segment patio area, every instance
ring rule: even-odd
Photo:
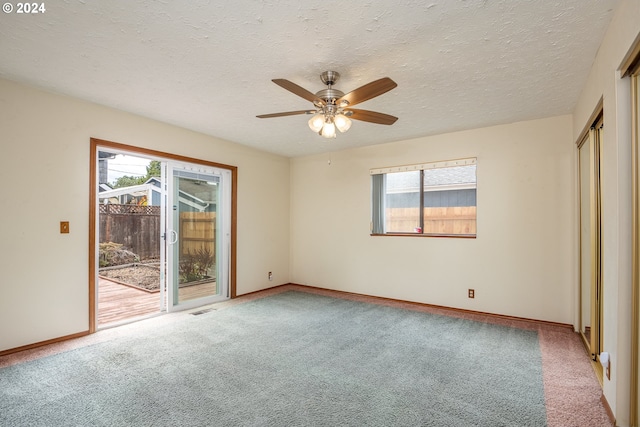
[[[108,324],[138,317],[147,316],[161,311],[160,292],[151,293],[128,286],[99,277],[98,288],[98,321],[97,323],[99,328]],[[179,300],[184,301],[212,295],[216,292],[216,282],[212,281],[204,283],[179,288]]]
[[[131,287],[120,284],[100,277],[98,284],[98,327],[111,323],[160,312],[160,292],[151,293]]]

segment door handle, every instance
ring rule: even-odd
[[[169,232],[170,238],[168,242],[170,244],[175,244],[178,240],[178,233],[174,230],[170,229]]]

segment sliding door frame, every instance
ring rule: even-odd
[[[89,213],[89,246],[88,250],[89,256],[89,334],[97,331],[97,273],[96,269],[97,261],[97,255],[96,227],[98,214],[96,201],[97,197],[97,180],[98,150],[103,149],[109,149],[125,151],[135,155],[145,156],[164,160],[188,163],[228,170],[231,174],[231,225],[229,276],[229,297],[232,299],[236,297],[236,268],[237,262],[236,258],[237,238],[237,167],[229,165],[148,149],[95,138],[91,138],[90,142]]]
[[[595,361],[599,361],[599,356],[603,349],[602,331],[603,321],[603,300],[602,247],[602,198],[601,175],[601,131],[603,124],[601,115],[597,122],[593,125],[589,132],[591,156],[590,171],[592,175],[590,181],[591,215],[591,305],[592,327],[590,338],[591,357]]]
[[[230,294],[229,283],[229,262],[230,228],[231,184],[232,178],[229,169],[208,167],[186,163],[171,161],[167,161],[167,205],[174,208],[167,210],[167,229],[169,234],[176,236],[177,240],[173,242],[169,241],[167,247],[167,254],[173,254],[167,257],[170,261],[167,265],[168,288],[166,309],[168,312],[185,310],[222,301],[228,299]],[[179,297],[180,291],[179,264],[185,254],[182,246],[185,242],[185,231],[181,225],[183,213],[194,212],[189,210],[183,211],[183,201],[180,201],[180,186],[178,181],[209,180],[213,181],[218,180],[216,188],[215,202],[214,237],[212,252],[215,260],[215,293],[193,298]]]
[[[600,144],[601,130],[603,126],[603,99],[601,98],[576,142],[578,159],[578,189],[581,193],[582,179],[581,167],[589,166],[589,198],[590,224],[588,224],[590,232],[590,302],[590,336],[588,340],[584,333],[582,306],[583,299],[582,250],[583,246],[582,235],[582,201],[579,196],[579,269],[579,320],[580,334],[593,362],[599,361],[599,355],[602,350],[603,300],[602,249],[601,189],[600,162],[601,149]],[[584,144],[589,144],[589,165],[582,165],[580,161],[580,150]],[[602,386],[603,380],[602,367],[600,363],[594,363],[593,367]]]
[[[639,425],[639,417],[640,397],[639,393],[640,371],[640,231],[640,34],[639,34],[623,60],[619,69],[621,78],[630,78],[631,96],[631,144],[632,174],[631,178],[632,198],[632,300],[631,333],[630,400],[629,425],[635,427]]]
[[[631,353],[631,379],[630,402],[630,426],[638,426],[638,407],[640,403],[638,393],[639,374],[640,332],[640,245],[640,157],[640,94],[640,71],[631,76],[632,104],[632,191],[632,317],[631,328],[632,332]]]
[[[631,96],[632,160],[632,310],[631,329],[632,333],[631,350],[631,379],[630,402],[630,426],[639,426],[638,413],[640,402],[639,388],[640,376],[640,259],[640,54],[638,52],[634,69],[629,71],[631,82]],[[640,43],[637,48],[640,49]]]

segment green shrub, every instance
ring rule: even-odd
[[[179,267],[180,283],[184,283],[201,280],[208,277],[209,271],[215,262],[213,250],[207,246],[205,246],[192,253],[190,249],[180,258]]]

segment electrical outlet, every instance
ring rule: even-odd
[[[273,280],[273,274],[272,272],[268,272],[268,280],[271,281]]]
[[[475,290],[473,289],[468,289],[468,297],[470,298],[474,298],[475,296]]]

